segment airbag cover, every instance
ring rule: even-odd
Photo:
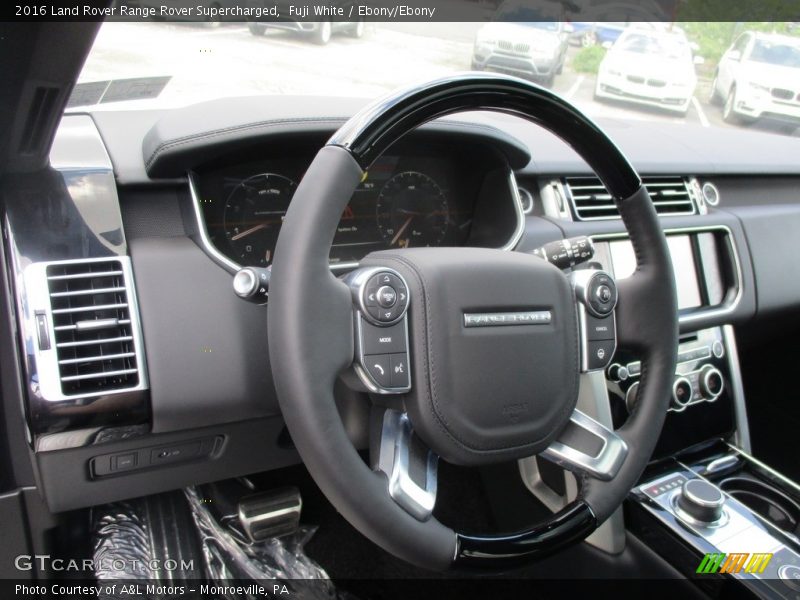
[[[405,277],[410,289],[410,338],[412,357],[412,390],[404,400],[416,433],[439,455],[455,464],[474,465],[515,459],[536,454],[548,446],[565,425],[577,402],[579,356],[577,319],[572,290],[564,274],[546,261],[520,253],[474,248],[422,248],[372,253],[361,265],[382,265],[396,269]],[[551,322],[465,327],[464,313],[483,315],[549,310]]]

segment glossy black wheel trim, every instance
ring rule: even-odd
[[[481,569],[504,568],[525,563],[551,554],[561,548],[583,539],[595,530],[598,524],[595,516],[590,507],[583,501],[574,501],[544,523],[526,531],[508,535],[479,535],[457,534],[457,552],[454,564],[455,568],[477,568]]]
[[[557,135],[575,149],[599,175],[614,198],[619,201],[631,196],[641,187],[641,179],[620,150],[594,122],[554,92],[519,79],[488,73],[472,73],[439,80],[423,86],[416,86],[368,106],[342,126],[327,144],[347,148],[364,171],[397,140],[417,127],[433,119],[469,110],[487,110],[515,115],[534,122]]]

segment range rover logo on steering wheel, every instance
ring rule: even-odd
[[[552,320],[552,316],[551,311],[523,311],[519,312],[477,313],[464,313],[464,327],[508,326],[550,324]]]

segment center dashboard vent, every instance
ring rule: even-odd
[[[564,181],[567,196],[570,200],[576,218],[582,221],[619,218],[619,212],[611,196],[597,177],[567,177]],[[641,178],[650,195],[658,215],[692,215],[697,213],[697,207],[688,182],[685,178],[676,176],[651,176]]]
[[[139,344],[138,323],[127,264],[119,259],[50,263],[45,270],[50,306],[52,341],[50,349],[56,352],[50,364],[57,369],[61,392],[66,397],[103,394],[139,388],[143,383],[142,359]],[[41,364],[40,380],[46,376]]]

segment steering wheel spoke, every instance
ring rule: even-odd
[[[572,414],[567,425],[556,440],[539,455],[572,472],[585,473],[594,478],[605,481],[613,479],[624,462],[628,452],[628,446],[623,439],[613,431],[576,409]]]
[[[388,409],[384,412],[381,424],[378,449],[373,459],[373,469],[384,473],[388,479],[388,492],[391,498],[407,512],[419,520],[424,521],[430,518],[436,501],[438,456],[428,448],[414,433],[407,415],[399,410]]]

